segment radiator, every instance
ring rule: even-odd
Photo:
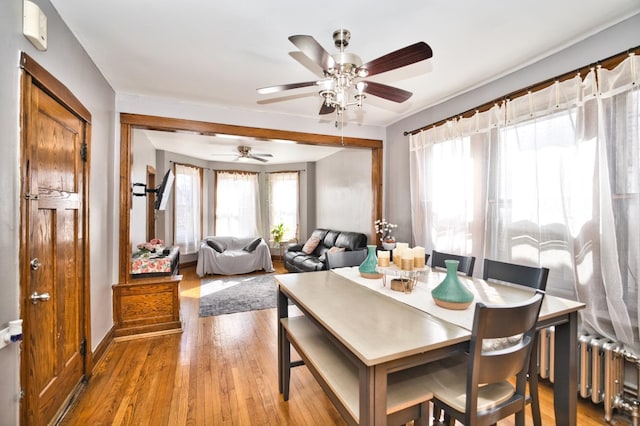
[[[638,426],[640,418],[640,402],[638,398],[638,384],[640,384],[640,358],[626,351],[621,344],[602,337],[589,335],[580,335],[578,339],[578,390],[580,397],[588,399],[597,404],[603,404],[605,421],[611,422],[615,409],[630,415],[634,426]],[[538,356],[539,374],[541,378],[554,382],[554,361],[555,329],[551,327],[540,331]],[[634,366],[636,374],[636,381],[632,396],[624,385],[626,363]]]

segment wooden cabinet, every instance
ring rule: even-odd
[[[182,275],[172,275],[164,277],[140,278],[127,283],[113,285],[113,301],[115,337],[130,336],[145,333],[161,333],[182,332],[180,313],[179,289]]]

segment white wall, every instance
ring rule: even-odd
[[[399,225],[396,234],[399,240],[411,241],[410,195],[408,190],[397,190],[401,188],[409,188],[409,137],[403,135],[403,131],[410,131],[469,110],[515,91],[578,69],[640,45],[640,14],[633,17],[582,41],[541,61],[489,84],[397,122],[387,128],[385,146],[394,148],[385,149],[384,158],[385,177],[384,184],[386,219]],[[424,245],[424,241],[411,243]]]
[[[345,231],[352,231],[365,233],[369,237],[371,233],[372,222],[371,218],[373,209],[371,183],[372,172],[371,167],[372,161],[371,150],[367,149],[341,151],[317,162],[315,179],[316,195],[316,211],[317,227]]]
[[[19,123],[20,81],[19,55],[23,50],[65,85],[92,114],[91,147],[90,211],[91,277],[92,349],[101,341],[113,324],[111,304],[103,302],[111,299],[111,285],[115,282],[111,267],[117,259],[117,219],[115,202],[117,194],[114,190],[118,181],[113,157],[118,148],[114,139],[115,94],[106,81],[47,0],[34,0],[48,17],[48,51],[38,52],[22,34],[22,0],[3,0],[0,4],[0,190],[0,268],[4,276],[0,289],[0,328],[6,327],[8,321],[19,318],[19,243],[20,127]],[[0,369],[5,373],[0,381],[0,424],[18,425],[19,363],[18,345],[12,345],[0,350]]]

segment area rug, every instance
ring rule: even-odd
[[[199,316],[203,317],[266,309],[277,307],[277,284],[272,274],[260,275],[202,279],[200,289],[200,303]]]

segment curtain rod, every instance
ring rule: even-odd
[[[431,127],[435,127],[455,118],[464,118],[469,117],[478,112],[483,112],[488,110],[498,103],[525,95],[530,92],[539,91],[551,85],[557,81],[563,81],[573,77],[579,74],[583,77],[595,66],[601,66],[610,69],[616,66],[632,53],[636,54],[640,54],[640,45],[627,50],[569,72],[560,75],[534,84],[524,89],[519,89],[501,97],[485,103],[479,106],[449,117],[413,130],[403,132],[404,136],[413,135]]]

